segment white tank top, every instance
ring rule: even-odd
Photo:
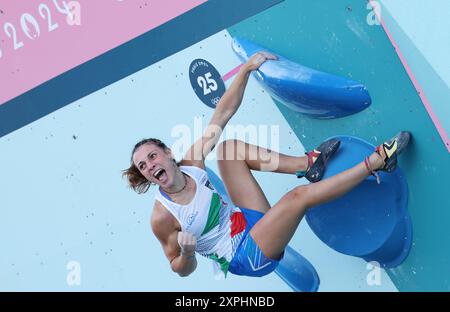
[[[175,217],[181,226],[182,231],[191,233],[196,237],[197,241],[196,252],[204,256],[213,260],[216,278],[226,276],[229,264],[234,255],[243,235],[245,228],[233,226],[233,234],[231,230],[232,223],[230,218],[236,212],[240,212],[240,209],[231,203],[226,203],[215,189],[208,179],[207,172],[200,168],[193,166],[180,166],[180,170],[191,177],[196,182],[196,192],[191,202],[186,205],[181,205],[173,202],[167,194],[159,188],[155,196],[155,200],[157,200]]]

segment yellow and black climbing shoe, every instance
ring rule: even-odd
[[[407,146],[409,142],[411,137],[411,133],[406,131],[402,131],[390,140],[380,145],[375,148],[376,153],[379,154],[383,161],[383,165],[380,169],[373,170],[370,164],[369,157],[367,157],[363,160],[367,169],[372,175],[376,177],[377,184],[381,183],[380,175],[376,172],[378,171],[393,172],[397,166],[397,158]]]
[[[389,172],[395,171],[397,164],[397,156],[401,154],[404,149],[405,149],[409,142],[411,137],[411,133],[406,131],[401,131],[394,137],[390,140],[380,145],[376,148],[376,152],[382,157],[384,165],[378,170]]]

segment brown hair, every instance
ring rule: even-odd
[[[134,147],[131,154],[131,163],[130,167],[122,171],[122,176],[127,178],[129,185],[133,190],[139,194],[145,193],[152,184],[152,183],[145,178],[134,164],[133,159],[134,154],[138,148],[145,144],[152,143],[166,151],[168,148],[165,143],[158,139],[152,138],[147,138],[149,139],[144,139],[137,143]]]

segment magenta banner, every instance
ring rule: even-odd
[[[96,0],[65,1],[61,0],[29,0],[25,1],[9,0],[3,0],[0,4],[0,105],[5,102],[43,83],[56,76],[122,44],[184,13],[206,1],[206,0]]]

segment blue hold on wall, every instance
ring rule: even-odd
[[[244,63],[255,53],[262,50],[267,51],[278,56],[278,60],[274,61],[270,60],[266,62],[254,73],[257,79],[272,96],[291,109],[313,118],[324,119],[329,119],[342,117],[354,114],[363,110],[371,105],[371,99],[368,91],[363,84],[346,78],[318,71],[291,61],[269,50],[243,38],[234,38],[232,46],[234,51]]]
[[[326,244],[335,250],[344,254],[360,257],[369,262],[375,261],[385,268],[392,268],[401,264],[408,256],[412,243],[412,225],[408,209],[408,188],[405,176],[399,167],[391,173],[380,172],[381,183],[377,184],[376,180],[373,176],[369,177],[347,194],[337,199],[325,204],[317,206],[307,212],[306,219],[313,232]],[[341,141],[340,148],[327,164],[327,169],[323,179],[333,176],[359,163],[374,151],[374,146],[359,138],[348,136],[337,136]]]

